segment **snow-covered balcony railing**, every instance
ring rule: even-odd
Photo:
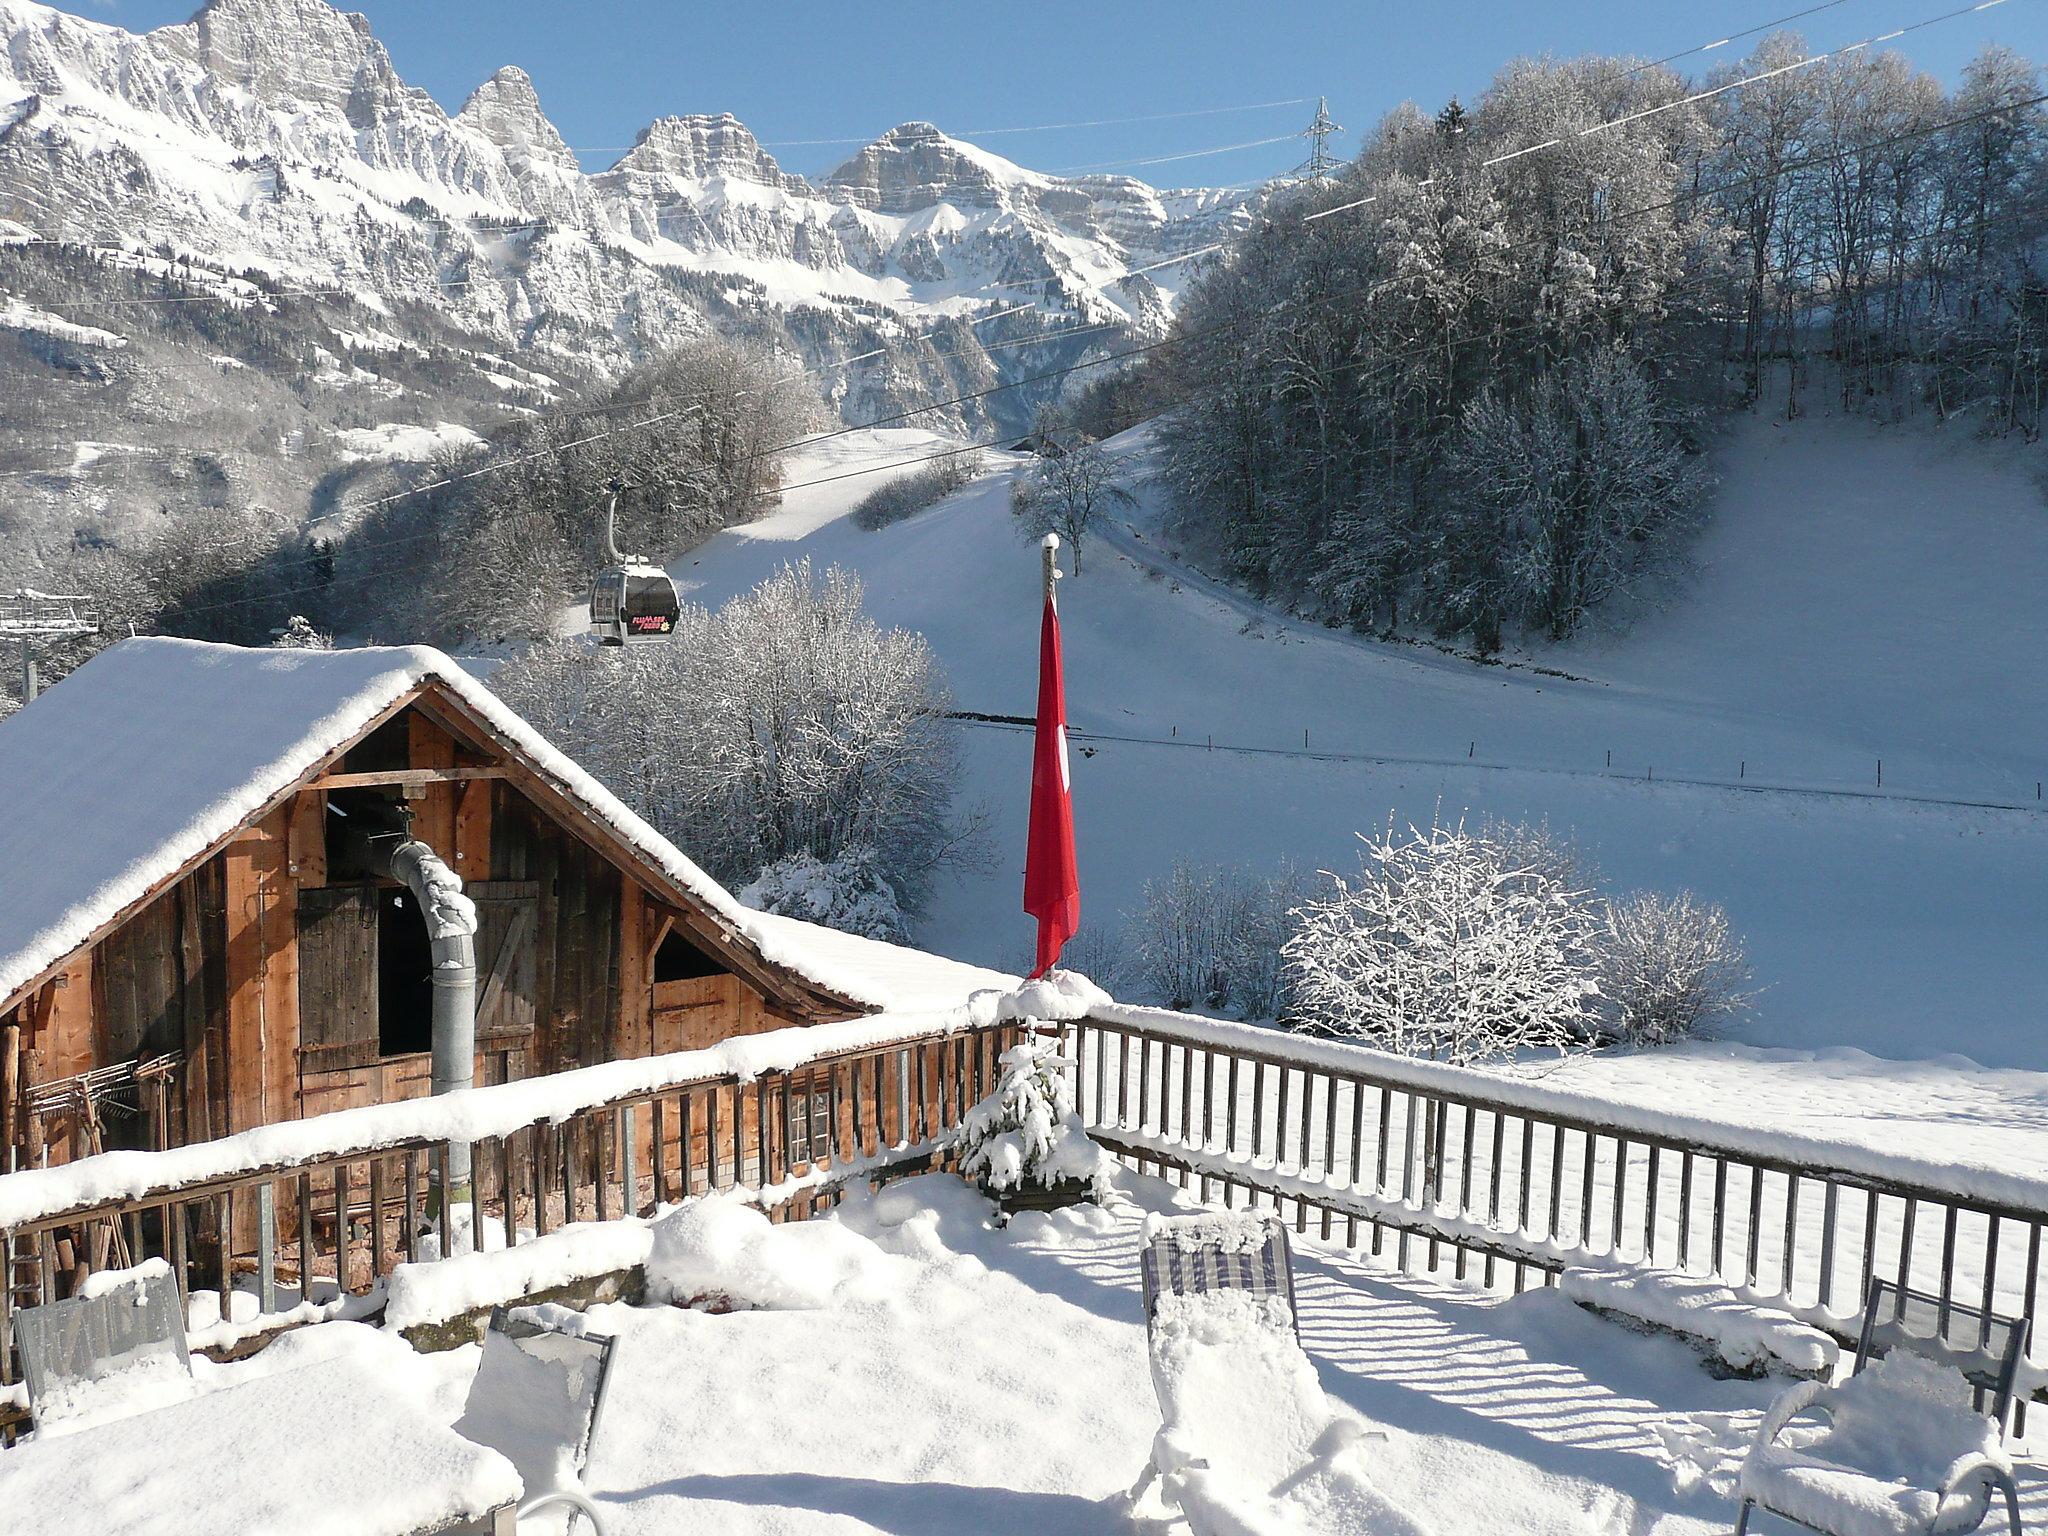
[[[845,1180],[927,1160],[997,1077],[997,1059],[1028,1027],[1000,1002],[963,1009],[786,1029],[665,1056],[627,1060],[431,1098],[346,1109],[164,1152],[110,1152],[58,1166],[0,1176],[0,1247],[9,1267],[0,1291],[0,1419],[16,1372],[9,1325],[13,1309],[73,1294],[92,1272],[163,1258],[186,1293],[213,1291],[224,1322],[211,1343],[323,1317],[375,1313],[386,1277],[397,1265],[474,1249],[517,1246],[574,1221],[650,1213],[657,1204],[713,1189],[747,1188],[771,1213],[801,1217],[835,1201]],[[454,1143],[472,1147],[474,1175],[466,1203],[434,1201]]]
[[[1607,1099],[1509,1075],[1414,1060],[1348,1044],[1149,1009],[1107,1008],[1075,1026],[1076,1102],[1095,1137],[1126,1160],[1199,1185],[1201,1197],[1291,1207],[1296,1228],[1360,1243],[1406,1267],[1416,1260],[1492,1287],[1550,1283],[1568,1266],[1658,1268],[1706,1276],[1852,1341],[1873,1274],[1955,1301],[2033,1318],[2037,1310],[2048,1181],[1963,1156],[1932,1158]],[[2048,1373],[2048,1339],[2035,1337],[2031,1364]]]

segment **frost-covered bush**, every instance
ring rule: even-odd
[[[891,480],[868,493],[855,506],[850,518],[860,529],[876,531],[934,505],[974,480],[980,455],[972,451],[946,455],[909,474]]]
[[[1262,877],[1244,869],[1179,860],[1166,876],[1147,882],[1141,906],[1130,922],[1126,970],[1127,980],[1173,1007],[1216,1010],[1251,1019],[1276,1018],[1283,1012],[1288,987],[1280,950],[1291,929],[1291,911],[1307,896],[1306,884],[1290,865]]]
[[[1661,1045],[1689,1035],[1706,1023],[1745,1011],[1751,1002],[1746,988],[1750,975],[1740,939],[1731,932],[1723,909],[1684,892],[1671,896],[1646,891],[1612,904],[1607,910],[1601,939],[1603,1011],[1608,1027],[1623,1040],[1638,1045]]]
[[[1310,897],[1297,912],[1297,929],[1284,947],[1294,1012],[1302,1028],[1361,1040],[1403,1053],[1462,1063],[1525,1048],[1564,1049],[1588,1043],[1596,1023],[1602,906],[1594,895],[1528,858],[1524,828],[1469,830],[1461,825],[1366,837],[1356,880],[1330,875],[1331,889]]]
[[[737,892],[738,899],[751,908],[809,921],[865,937],[901,943],[906,939],[905,921],[894,891],[877,870],[873,850],[855,847],[828,863],[805,851],[791,854],[764,869],[753,881]]]
[[[658,647],[600,649],[574,642],[539,646],[496,672],[491,683],[512,705],[712,874],[734,887],[795,854],[807,854],[826,865],[862,849],[906,913],[918,912],[938,866],[962,846],[950,809],[957,772],[957,738],[940,669],[922,635],[878,626],[865,614],[859,578],[836,567],[818,575],[805,560],[715,610],[685,606],[673,637]]]
[[[1127,938],[1123,929],[1118,926],[1084,918],[1082,927],[1063,949],[1059,963],[1061,970],[1080,974],[1113,996],[1129,977],[1131,969]],[[1035,963],[1035,950],[1030,945],[1020,945],[1016,954],[1017,963],[1011,967],[1020,973],[1028,972]]]
[[[958,1132],[961,1173],[1000,1193],[1028,1185],[1047,1188],[1086,1182],[1099,1198],[1106,1188],[1109,1162],[1101,1148],[1089,1139],[1074,1108],[1064,1069],[1072,1065],[1050,1041],[1029,1040],[1006,1051],[999,1060],[1004,1073],[994,1093],[969,1109]]]

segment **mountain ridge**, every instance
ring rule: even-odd
[[[912,321],[1029,301],[1053,324],[1070,317],[1156,332],[1169,311],[1178,274],[1118,279],[1242,225],[1257,199],[1246,194],[1161,192],[1129,178],[1061,178],[1030,171],[917,120],[887,130],[818,182],[785,170],[729,112],[660,116],[611,167],[584,173],[523,69],[509,64],[483,80],[453,114],[401,77],[365,19],[315,0],[211,0],[190,21],[138,34],[25,0],[0,0],[0,193],[23,229],[64,238],[103,233],[294,277],[363,285],[385,296],[440,302],[460,324],[489,326],[514,347],[557,348],[616,370],[688,334],[684,317],[639,312],[640,277],[595,284],[568,269],[603,246],[642,270],[726,271],[758,283],[771,306],[873,304]],[[581,318],[581,336],[518,333],[527,304]],[[499,316],[473,292],[457,300],[436,293],[453,269],[473,291],[480,260],[499,290]],[[547,226],[528,246],[580,244],[585,250],[493,250],[529,223]],[[802,280],[779,263],[819,274]]]

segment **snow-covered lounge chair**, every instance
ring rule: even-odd
[[[28,1389],[32,1419],[39,1434],[66,1420],[100,1415],[112,1405],[116,1413],[190,1395],[192,1385],[182,1299],[168,1267],[160,1258],[136,1267],[95,1277],[91,1293],[21,1310],[14,1315],[13,1330]]]
[[[1331,1403],[1298,1339],[1288,1238],[1283,1224],[1270,1217],[1245,1212],[1148,1219],[1141,1258],[1151,1367],[1163,1419],[1150,1466],[1131,1495],[1134,1514],[1156,1482],[1161,1500],[1181,1515],[1195,1536],[1412,1536],[1422,1529],[1371,1486],[1365,1463],[1366,1445],[1375,1438],[1355,1416]]]
[[[499,1308],[493,1310],[484,1339],[482,1357],[456,1431],[467,1439],[499,1451],[517,1468],[528,1495],[515,1511],[521,1524],[545,1510],[568,1509],[566,1530],[573,1530],[578,1513],[587,1519],[595,1536],[606,1536],[602,1515],[579,1485],[604,1403],[615,1342],[610,1336],[588,1334],[576,1326],[575,1316],[554,1308]]]
[[[1940,1536],[1977,1530],[1989,1513],[1993,1491],[2003,1495],[2011,1536],[2021,1536],[2018,1498],[2003,1440],[2031,1325],[1878,1280],[1870,1288],[1852,1377],[1837,1387],[1806,1381],[1781,1396],[1766,1416],[1741,1472],[1736,1536],[1744,1536],[1753,1507],[1828,1536]],[[1809,1414],[1824,1424],[1795,1423]]]

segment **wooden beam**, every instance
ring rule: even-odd
[[[504,779],[510,776],[504,765],[480,765],[406,768],[394,770],[327,773],[311,781],[311,788],[322,790],[356,787],[403,787],[467,783],[472,781]]]
[[[492,879],[492,846],[495,785],[491,780],[476,779],[460,783],[455,792],[454,860],[457,871],[467,883]]]
[[[296,1117],[299,1032],[297,1002],[296,886],[287,873],[287,829],[291,808],[282,806],[261,824],[226,851],[228,1133]]]
[[[614,1058],[643,1056],[651,1053],[651,973],[645,949],[647,906],[644,891],[631,876],[622,876],[620,883],[619,928],[617,943],[619,988],[618,1024],[613,1044]]]
[[[52,977],[44,993],[45,1003],[37,1045],[47,1076],[54,1079],[76,1075],[102,1063],[95,1060],[91,953],[75,954],[68,966]]]
[[[288,869],[297,887],[318,888],[328,885],[326,845],[326,799],[324,793],[313,788],[299,792],[292,805],[289,835]]]

